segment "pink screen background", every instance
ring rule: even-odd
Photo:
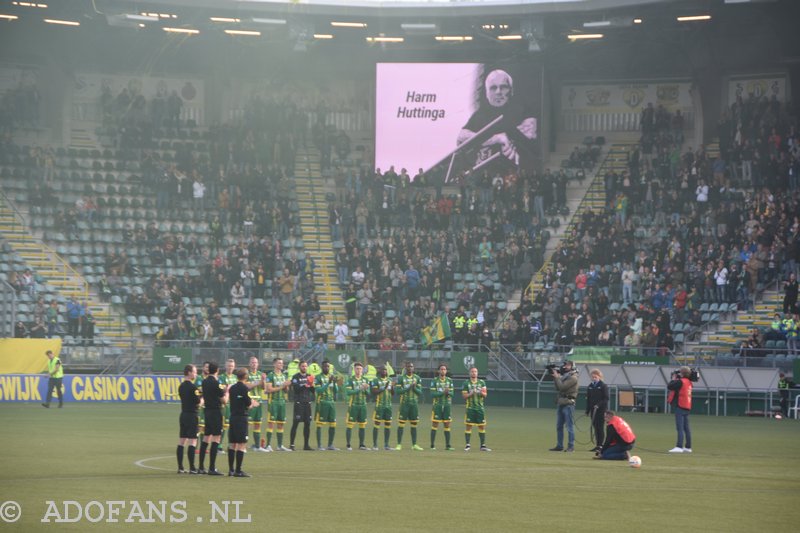
[[[386,171],[392,164],[398,172],[405,167],[413,178],[419,168],[427,170],[455,149],[457,136],[476,108],[475,95],[475,84],[479,77],[481,63],[377,63],[376,71],[376,168]],[[434,121],[429,118],[397,118],[399,107],[413,108],[420,107],[445,110],[445,118]],[[415,103],[406,101],[407,94],[412,91],[421,94],[436,94],[436,102]]]

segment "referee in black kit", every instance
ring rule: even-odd
[[[304,450],[309,451],[313,450],[309,444],[311,415],[311,404],[314,400],[315,394],[314,376],[307,373],[308,363],[304,361],[299,364],[299,372],[292,377],[291,383],[295,401],[294,405],[293,420],[290,436],[290,447],[292,451],[296,450],[294,445],[298,424],[303,421]]]
[[[219,368],[216,363],[211,362],[208,366],[208,377],[202,382],[202,387],[205,409],[205,429],[203,441],[201,444],[199,465],[201,474],[205,473],[204,468],[205,451],[210,443],[209,458],[209,466],[208,475],[219,476],[224,475],[216,469],[216,456],[221,439],[223,418],[222,409],[227,392],[227,387],[220,384],[217,378]]]
[[[258,401],[249,396],[250,389],[245,382],[248,378],[248,369],[241,368],[236,371],[237,383],[231,386],[228,391],[230,406],[229,435],[229,447],[228,451],[229,477],[251,477],[241,469],[247,445],[249,416],[248,410],[259,406]]]
[[[194,464],[198,430],[198,408],[202,401],[201,394],[194,382],[197,376],[197,368],[190,364],[184,367],[184,378],[178,390],[181,406],[179,438],[177,449],[178,474],[185,473],[183,460],[184,448],[188,443],[189,474],[199,474]]]

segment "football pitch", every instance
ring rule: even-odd
[[[800,519],[800,421],[692,416],[694,454],[667,455],[675,440],[673,417],[662,414],[623,413],[638,436],[634,453],[643,459],[641,469],[630,468],[626,462],[592,460],[588,419],[578,418],[575,453],[548,452],[555,443],[555,409],[488,408],[487,444],[493,452],[479,453],[477,433],[473,433],[473,451],[464,453],[463,407],[455,406],[453,441],[456,451],[445,452],[442,431],[437,435],[437,451],[430,451],[429,405],[423,405],[418,442],[426,451],[411,452],[409,429],[405,430],[403,451],[248,453],[243,464],[251,479],[176,474],[175,446],[177,441],[179,405],[157,404],[69,404],[63,409],[45,409],[37,404],[1,404],[4,460],[0,475],[0,531],[105,531],[113,528],[134,531],[202,531],[223,528],[292,531],[602,531],[790,531]],[[335,445],[345,448],[344,405],[340,404]],[[227,456],[218,457],[218,469],[227,473]],[[371,447],[372,425],[367,427],[367,442]]]

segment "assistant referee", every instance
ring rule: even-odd
[[[230,477],[251,477],[246,472],[242,471],[242,464],[246,451],[248,434],[249,408],[257,408],[259,404],[257,400],[249,396],[249,388],[245,382],[248,378],[248,369],[241,368],[236,371],[237,382],[228,389],[230,411],[228,460]]]
[[[58,407],[63,408],[63,396],[62,387],[64,371],[60,360],[50,349],[45,353],[49,359],[48,364],[48,372],[49,376],[48,383],[48,390],[45,403],[42,403],[42,407],[49,408],[54,387],[59,401]]]
[[[199,474],[195,466],[195,452],[199,430],[198,423],[198,408],[201,402],[201,392],[194,383],[198,372],[194,365],[189,364],[184,367],[184,378],[178,390],[181,403],[181,413],[179,419],[180,428],[179,433],[179,441],[176,449],[178,468],[178,474],[187,473],[184,469],[183,458],[185,447],[188,443],[189,474]]]

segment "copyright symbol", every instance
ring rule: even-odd
[[[7,523],[13,523],[19,520],[21,516],[21,506],[18,502],[12,501],[7,501],[0,504],[0,520]]]

